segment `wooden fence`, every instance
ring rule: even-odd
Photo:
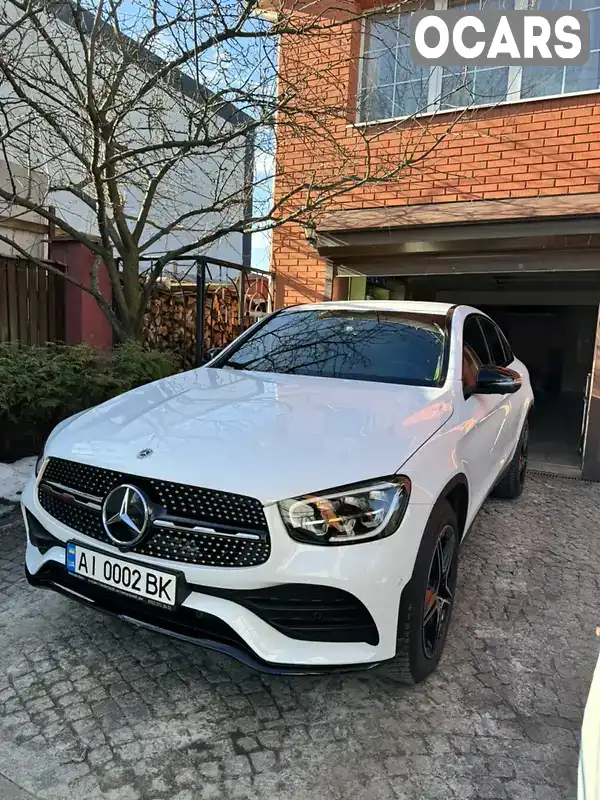
[[[26,344],[45,344],[49,342],[63,341],[65,333],[65,288],[64,279],[47,269],[21,259],[0,258],[0,342],[20,342]]]

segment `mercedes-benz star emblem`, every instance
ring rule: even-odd
[[[105,499],[102,510],[102,519],[105,531],[112,542],[121,547],[131,548],[143,538],[147,530],[150,519],[150,507],[146,496],[133,485],[123,484],[112,490]]]

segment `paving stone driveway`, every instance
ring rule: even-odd
[[[550,800],[575,797],[578,736],[582,711],[597,654],[600,546],[600,486],[533,475],[522,498],[515,503],[488,501],[466,541],[460,566],[458,601],[442,667],[427,683],[413,689],[400,688],[371,673],[293,679],[260,676],[230,660],[114,621],[52,593],[30,589],[22,576],[23,528],[16,513],[0,520],[0,792],[3,798],[151,800],[208,800],[212,798],[277,798],[281,800],[344,800],[509,798],[513,800]]]

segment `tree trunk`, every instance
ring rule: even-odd
[[[120,341],[133,340],[139,340],[141,336],[143,320],[143,313],[145,309],[141,309],[142,298],[143,294],[139,271],[140,262],[138,256],[133,256],[122,262],[120,276],[124,303],[118,304],[117,312],[122,331],[115,331]]]

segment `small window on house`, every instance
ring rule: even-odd
[[[533,7],[542,10],[585,10],[589,12],[591,29],[591,57],[585,65],[558,67],[479,67],[473,66],[441,67],[416,67],[410,57],[410,35],[411,15],[413,11],[433,8],[433,0],[402,6],[402,12],[375,16],[365,22],[359,101],[359,122],[370,122],[502,103],[600,90],[600,0],[437,0],[437,10],[520,10]]]

